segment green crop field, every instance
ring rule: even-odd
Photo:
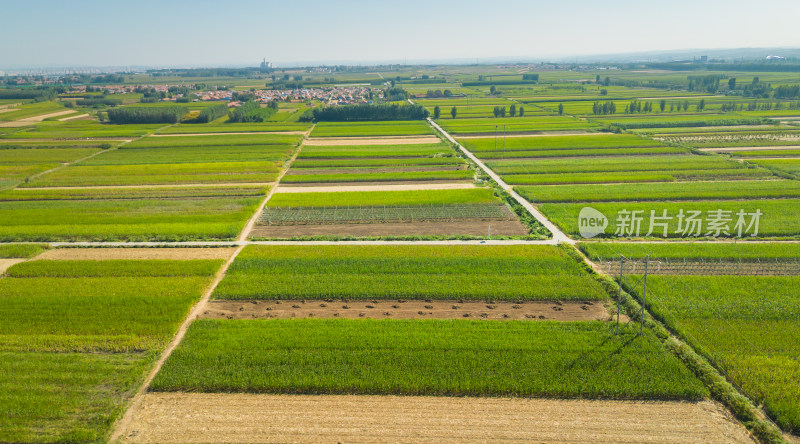
[[[413,144],[411,145],[374,145],[352,146],[304,146],[300,152],[298,159],[302,160],[315,159],[331,159],[397,157],[432,157],[453,156],[453,150],[448,146],[444,144]]]
[[[692,170],[703,169],[701,170],[744,169],[741,163],[718,156],[676,155],[678,156],[635,156],[569,159],[506,160],[495,160],[486,162],[488,166],[497,173],[503,175],[530,174],[599,173],[615,173],[645,171],[657,172],[667,170],[671,171]]]
[[[420,205],[463,204],[493,203],[498,201],[491,190],[487,188],[477,188],[473,189],[439,190],[389,191],[314,193],[277,193],[268,201],[267,206],[275,208],[282,207],[344,207],[393,205],[397,206]]]
[[[461,321],[436,321],[306,320],[252,320],[230,321],[201,320],[192,325],[185,340],[165,364],[151,387],[157,391],[183,390],[213,392],[340,393],[424,395],[532,396],[628,399],[700,399],[707,395],[706,389],[676,358],[665,351],[651,334],[637,338],[633,332],[616,337],[607,325],[595,323]]]
[[[160,240],[167,241],[171,240],[234,239],[256,209],[262,197],[210,197],[192,199],[78,200],[0,201],[0,241],[6,242],[25,241]]]
[[[301,208],[266,208],[259,218],[259,223],[263,225],[294,225],[319,224],[412,222],[433,221],[453,221],[461,219],[496,220],[512,220],[516,218],[505,203],[496,203],[494,204],[456,204],[428,205],[392,206],[373,206],[342,208],[319,207]]]
[[[106,440],[112,426],[156,359],[159,353],[188,312],[190,304],[198,300],[222,261],[43,261],[24,262],[10,268],[5,277],[0,278],[0,309],[5,315],[0,330],[0,358],[0,384],[3,394],[0,398],[0,442],[97,442]]]
[[[800,336],[800,324],[797,320],[800,315],[800,277],[742,276],[651,276],[649,280],[647,297],[653,313],[664,321],[697,349],[710,356],[743,391],[764,405],[766,410],[783,429],[796,433],[800,432],[800,364],[796,359],[800,352],[800,345],[796,339]]]
[[[0,258],[4,259],[9,258],[29,258],[37,255],[46,250],[46,247],[34,244],[6,244],[4,245],[0,245]]]
[[[551,300],[603,300],[606,296],[597,282],[583,270],[575,260],[556,247],[548,246],[466,246],[454,247],[430,246],[321,246],[312,250],[301,247],[275,246],[249,246],[239,256],[214,294],[214,298],[235,299],[376,298],[450,299]]]
[[[272,183],[278,176],[279,168],[275,162],[225,162],[223,163],[193,163],[126,165],[99,165],[83,164],[71,166],[59,170],[22,185],[22,187],[80,187],[103,186],[149,185],[216,183]]]
[[[685,212],[700,211],[699,218],[704,219],[708,216],[710,211],[730,211],[733,219],[727,227],[732,230],[738,219],[735,215],[741,210],[749,214],[761,211],[758,237],[797,238],[800,234],[800,201],[796,199],[786,199],[768,200],[732,200],[689,202],[626,202],[592,203],[591,207],[599,211],[607,217],[609,222],[605,236],[613,237],[617,230],[617,219],[620,211],[643,211],[639,214],[645,218],[641,224],[640,237],[648,233],[651,210],[660,217],[665,209],[672,219],[668,221],[668,237],[682,237],[677,230],[678,220],[677,216],[682,208]],[[560,204],[546,203],[539,206],[540,210],[552,221],[568,233],[575,235],[579,235],[578,222],[579,211],[587,204]],[[689,238],[706,236],[709,227],[702,224],[700,236],[694,236],[695,228],[687,231],[692,234]],[[654,236],[661,236],[663,230],[656,228]],[[745,222],[750,225],[751,217],[745,217]],[[749,237],[753,229],[742,236]]]
[[[64,111],[68,110],[56,102],[40,102],[36,103],[25,104],[14,107],[12,111],[0,113],[0,121],[11,121],[53,113],[56,112]]]
[[[678,147],[645,147],[635,148],[614,148],[592,149],[581,148],[576,149],[536,150],[514,151],[503,151],[501,148],[496,151],[487,151],[478,153],[477,156],[482,159],[508,159],[543,158],[541,159],[552,158],[591,157],[595,158],[605,156],[631,156],[677,154],[689,154],[689,149]]]
[[[606,202],[639,201],[718,200],[722,199],[795,198],[800,197],[800,182],[788,180],[770,180],[762,181],[753,180],[747,181],[685,182],[636,184],[576,185],[528,187],[518,187],[518,192],[532,202]]]
[[[400,171],[369,173],[361,173],[357,171],[345,173],[331,174],[317,174],[287,175],[283,177],[282,182],[287,184],[298,183],[354,182],[380,182],[403,181],[430,181],[434,180],[445,181],[457,181],[472,180],[474,173],[469,170],[451,170],[449,171]]]
[[[394,121],[390,122],[318,122],[311,134],[312,137],[340,137],[373,136],[398,136],[421,135],[434,135],[433,129],[424,121]]]
[[[321,160],[297,158],[291,165],[292,170],[302,169],[348,167],[401,167],[424,166],[436,166],[463,165],[465,161],[456,157],[401,157],[397,158],[359,158],[325,159]]]
[[[191,134],[210,133],[263,132],[286,132],[307,131],[312,124],[296,122],[265,123],[249,123],[199,124],[181,124],[165,128],[156,132],[159,134]]]
[[[493,152],[504,147],[508,151],[526,151],[567,149],[572,150],[583,148],[591,149],[604,148],[647,147],[661,147],[665,144],[654,140],[626,134],[593,134],[591,135],[557,136],[539,137],[523,137],[497,138],[497,145],[495,138],[474,138],[462,140],[462,144],[468,149],[476,153],[481,152]]]
[[[503,127],[508,133],[521,132],[559,131],[599,129],[600,125],[570,117],[553,116],[529,117],[488,118],[443,120],[439,123],[445,131],[455,134],[503,133]]]
[[[231,185],[219,185],[188,187],[181,186],[175,187],[136,188],[94,187],[74,189],[46,188],[35,189],[29,188],[18,188],[4,191],[0,191],[0,202],[63,200],[93,200],[116,199],[132,200],[137,199],[168,199],[214,197],[235,197],[239,196],[246,197],[259,196],[263,197],[271,187],[265,185],[255,184],[235,184]]]
[[[690,243],[650,243],[646,244],[638,243],[610,242],[581,242],[580,247],[592,260],[611,260],[618,259],[621,255],[630,258],[642,258],[649,253],[653,258],[666,259],[677,259],[698,260],[698,259],[735,261],[740,260],[754,260],[795,259],[800,258],[800,244],[794,243]]]

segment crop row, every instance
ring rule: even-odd
[[[329,224],[346,223],[403,222],[452,220],[463,219],[502,220],[513,219],[513,215],[505,204],[479,204],[419,205],[403,207],[394,206],[336,207],[266,208],[259,218],[259,223],[265,225]]]

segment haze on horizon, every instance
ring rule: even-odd
[[[464,1],[457,3],[437,1],[373,2],[361,0],[288,2],[237,0],[225,2],[144,0],[121,5],[108,1],[87,0],[80,3],[46,0],[38,2],[3,2],[4,23],[0,30],[0,68],[59,66],[192,66],[257,64],[263,56],[281,66],[309,62],[391,62],[512,57],[543,59],[569,56],[705,48],[800,47],[796,21],[800,14],[800,2],[795,0],[744,1],[674,0],[661,4],[638,0],[567,0],[560,2],[533,0],[509,0],[501,2]]]

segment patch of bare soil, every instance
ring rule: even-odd
[[[82,120],[92,120],[92,116],[88,114],[78,114],[80,115],[71,116],[60,119],[57,120],[61,121]]]
[[[378,137],[324,138],[313,138],[307,139],[303,144],[307,146],[348,146],[371,145],[401,145],[424,144],[432,144],[441,142],[440,138],[433,136],[410,136],[406,137],[396,136],[394,137]]]
[[[446,180],[419,180],[413,181],[409,180],[385,181],[377,181],[327,182],[290,183],[284,183],[279,185],[282,187],[293,187],[302,188],[323,186],[348,186],[356,184],[360,185],[377,186],[389,184],[399,185],[426,184],[438,184],[453,183],[454,179],[450,179]],[[463,182],[473,184],[472,179],[463,179]]]
[[[364,185],[322,186],[292,187],[288,187],[281,185],[275,189],[275,193],[295,193],[318,192],[347,192],[370,191],[401,191],[424,190],[470,189],[475,187],[474,183],[470,182],[465,182],[461,183],[430,183],[398,184],[394,183],[382,185]]]
[[[148,393],[123,435],[123,441],[132,443],[281,442],[448,442],[479,443],[495,441],[554,443],[572,442],[661,443],[754,443],[752,437],[723,407],[713,401],[689,402],[605,401],[540,399],[398,396],[228,394],[183,393]]]
[[[5,273],[6,270],[12,266],[18,263],[25,261],[27,259],[0,259],[0,274]]]
[[[294,168],[289,170],[285,175],[309,175],[332,174],[366,174],[381,173],[404,172],[437,171],[445,171],[464,170],[468,167],[465,165],[444,165],[440,166],[433,165],[429,166],[392,167],[358,168]]]
[[[571,321],[609,320],[611,316],[602,303],[597,301],[527,301],[509,302],[505,301],[421,300],[329,300],[301,300],[266,301],[252,300],[245,301],[213,300],[208,303],[202,317],[216,319],[260,319],[283,318],[412,319],[467,319],[490,320],[546,320]]]
[[[52,113],[29,117],[7,122],[0,122],[0,127],[17,127],[31,125],[42,121],[48,118],[60,116],[62,115],[76,113],[72,110],[61,111]]]
[[[272,226],[258,225],[250,232],[250,237],[283,238],[289,238],[307,236],[373,237],[382,236],[455,236],[459,235],[486,236],[490,233],[494,236],[519,236],[528,234],[528,230],[519,220],[484,220],[464,219],[464,220],[441,222],[434,221],[399,223],[369,223],[347,224]]]
[[[228,259],[234,252],[236,248],[224,247],[218,248],[62,248],[49,250],[39,255],[34,259],[55,260],[145,260],[158,259],[181,260],[220,259]]]

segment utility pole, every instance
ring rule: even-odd
[[[624,256],[620,256],[620,261],[619,286],[618,292],[617,303],[617,309],[616,334],[619,335],[620,312],[621,304],[621,298],[623,277],[624,265]]]
[[[505,158],[505,154],[506,148],[505,150],[506,144],[506,125],[502,125],[504,126],[503,139],[503,159]]]
[[[497,154],[497,141],[498,125],[495,126],[494,149],[494,153],[496,157]]]
[[[645,258],[644,272],[643,285],[643,290],[642,303],[640,317],[641,324],[640,325],[640,337],[643,333],[643,328],[645,320],[644,315],[645,315],[646,305],[647,283],[647,279],[649,259],[649,254]]]

